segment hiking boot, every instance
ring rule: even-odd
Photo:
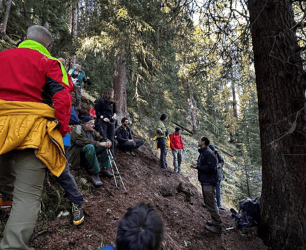
[[[219,209],[220,210],[225,210],[227,209],[223,208],[220,204]]]
[[[111,178],[114,176],[114,175],[105,168],[104,168],[100,170],[100,174],[106,177]]]
[[[212,220],[207,220],[207,223],[205,223],[209,226],[213,226],[213,224]]]
[[[3,214],[9,214],[11,210],[12,206],[12,201],[3,201],[1,197],[0,200],[0,209]]]
[[[94,185],[95,186],[101,186],[103,184],[101,180],[100,179],[98,174],[94,174],[96,175],[92,175],[91,178]]]
[[[125,151],[126,154],[131,155],[131,152],[129,151]]]
[[[202,205],[205,209],[206,207],[205,203],[204,202]]]
[[[130,153],[132,156],[136,156],[135,152],[134,151],[130,151]]]
[[[77,205],[73,203],[72,204],[72,208],[73,220],[73,224],[77,226],[78,225],[82,224],[84,220],[84,215],[82,209],[82,208]]]
[[[214,226],[205,225],[205,229],[213,233],[217,234],[221,234],[222,230],[223,229],[218,229]]]
[[[175,174],[176,173],[178,173],[178,168],[176,166],[174,169]]]

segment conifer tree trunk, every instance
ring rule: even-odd
[[[76,40],[78,36],[77,27],[78,29],[78,2],[76,1],[75,0],[72,4],[72,10],[71,27],[71,33],[76,42]],[[71,68],[76,62],[76,57],[75,55],[71,57],[69,63]]]
[[[9,0],[7,3],[6,11],[4,17],[2,24],[0,27],[0,33],[4,34],[5,36],[6,32],[7,24],[10,10],[12,2],[12,0]]]
[[[196,104],[192,94],[191,85],[189,79],[187,79],[187,83],[189,94],[189,107],[190,105],[189,111],[191,119],[191,122],[194,135],[195,134],[197,134],[197,124],[196,109]]]
[[[256,80],[258,95],[260,134],[261,138],[263,183],[260,207],[261,219],[259,230],[265,243],[275,249],[305,249],[306,243],[306,163],[305,124],[306,120],[305,105],[305,81],[301,58],[297,52],[298,46],[294,28],[295,23],[290,0],[249,0],[248,4],[254,53]]]
[[[125,54],[122,52],[115,60],[115,68],[113,80],[114,96],[116,101],[117,117],[118,122],[120,122],[123,117],[129,117],[128,109],[127,108],[126,87],[126,80],[127,82],[126,75]]]

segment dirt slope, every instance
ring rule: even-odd
[[[115,154],[115,160],[128,191],[125,195],[123,188],[116,189],[113,179],[102,178],[104,185],[90,193],[83,191],[85,201],[83,207],[85,215],[85,222],[77,227],[72,225],[70,218],[61,218],[51,222],[39,222],[35,230],[31,243],[36,249],[96,249],[116,241],[116,229],[119,221],[124,214],[127,208],[143,201],[153,204],[160,213],[163,219],[165,227],[165,237],[162,249],[171,249],[175,250],[184,249],[256,249],[268,249],[256,235],[256,230],[249,229],[244,231],[238,230],[225,231],[231,224],[231,220],[229,210],[221,213],[224,228],[222,234],[218,236],[206,231],[204,227],[206,220],[210,218],[208,211],[202,207],[202,197],[197,188],[190,183],[189,177],[194,178],[195,172],[191,174],[185,173],[181,175],[160,169],[158,159],[152,151],[144,145],[136,154],[135,158],[116,149]]]

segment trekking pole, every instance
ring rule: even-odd
[[[112,175],[113,174],[116,187],[117,189],[118,187],[115,174],[112,166],[112,159],[110,155],[110,152],[107,148],[107,152],[110,163],[110,167],[112,171]]]
[[[116,164],[114,160],[113,156],[110,150],[108,151],[109,153],[109,157],[112,165],[112,163],[113,163],[115,167],[119,177],[124,188],[126,194],[127,192],[127,191],[125,187],[124,183],[122,179]],[[115,175],[114,177],[116,178]]]

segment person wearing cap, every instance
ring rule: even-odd
[[[181,173],[181,168],[180,168],[182,160],[182,153],[184,149],[184,146],[181,134],[181,128],[177,126],[175,129],[175,132],[172,134],[170,134],[170,146],[172,151],[173,157],[173,164],[175,173]]]
[[[168,166],[166,158],[167,154],[167,147],[166,142],[168,135],[168,130],[165,124],[165,123],[167,120],[167,116],[166,114],[162,114],[159,121],[157,122],[156,127],[156,133],[157,143],[157,147],[160,148],[160,167],[164,169],[168,171],[171,169]]]
[[[92,117],[88,115],[84,115],[82,118],[82,124],[77,126],[71,130],[70,136],[71,138],[71,145],[69,149],[69,161],[71,164],[72,168],[79,168],[81,160],[81,153],[84,154],[86,160],[89,166],[89,171],[91,175],[92,181],[95,186],[100,186],[103,184],[99,177],[99,173],[104,175],[110,178],[114,175],[107,170],[110,166],[110,162],[106,151],[110,148],[112,143],[108,140],[105,139],[96,132],[94,130],[94,121]]]

